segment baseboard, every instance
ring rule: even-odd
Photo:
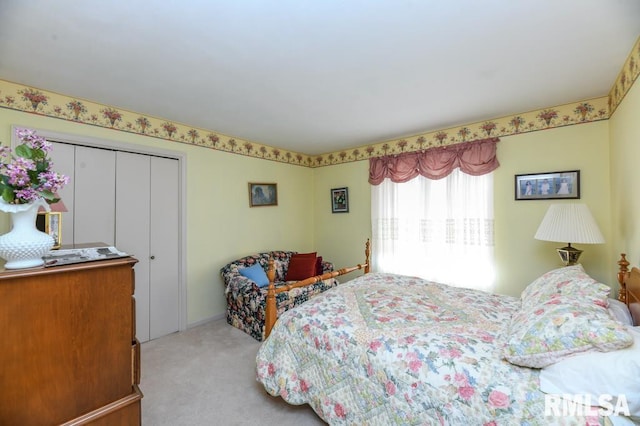
[[[225,313],[220,313],[222,314],[215,315],[193,323],[190,323],[187,325],[187,329],[195,327],[214,321],[222,319],[224,319],[226,315]]]

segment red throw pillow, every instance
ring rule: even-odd
[[[285,281],[296,281],[305,279],[316,275],[317,262],[315,253],[308,253],[306,254],[293,254],[290,259],[287,272],[285,277]]]

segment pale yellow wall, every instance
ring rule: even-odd
[[[365,256],[365,243],[371,234],[370,207],[371,203],[370,188],[368,181],[368,161],[359,161],[314,169],[315,191],[315,219],[314,228],[316,247],[319,253],[333,262],[336,268],[351,266],[364,262]],[[348,187],[349,195],[349,213],[332,213],[330,193],[331,188]],[[342,278],[344,282],[360,275],[362,271],[357,271]]]
[[[368,160],[312,169],[253,158],[90,126],[9,110],[1,109],[0,114],[0,140],[10,141],[10,126],[14,124],[184,152],[187,157],[187,269],[188,323],[196,323],[224,313],[225,303],[218,271],[227,261],[254,251],[278,248],[303,251],[316,250],[339,267],[363,262],[364,241],[370,236],[370,188],[367,181]],[[595,278],[613,285],[615,255],[625,249],[634,262],[638,260],[640,231],[629,232],[634,221],[631,212],[638,211],[633,199],[627,197],[620,203],[620,194],[610,203],[609,121],[600,121],[501,138],[497,152],[502,165],[495,174],[496,262],[499,267],[496,292],[517,295],[534,277],[560,264],[554,249],[558,244],[534,240],[533,235],[550,201],[514,201],[514,174],[581,169],[582,199],[591,209],[607,241],[604,245],[584,246],[583,265]],[[617,183],[631,181],[637,150],[638,126],[631,116],[640,103],[637,86],[629,94],[612,119],[611,139],[615,140],[613,163],[614,193],[618,194],[627,186]],[[248,181],[278,182],[279,207],[248,208]],[[330,206],[330,188],[349,186],[350,213],[332,214]],[[623,229],[611,230],[611,214]],[[1,217],[0,226],[7,229],[7,218]],[[617,211],[608,209],[610,204],[622,206]]]
[[[640,198],[638,194],[638,172],[640,168],[640,82],[637,81],[627,93],[618,107],[609,120],[611,156],[611,207],[612,223],[615,225],[612,230],[612,238],[614,242],[616,261],[618,252],[626,252],[628,260],[635,266],[640,265]]]
[[[189,157],[188,203],[190,210],[187,226],[189,230],[187,269],[191,275],[189,279],[189,322],[192,323],[223,314],[226,308],[222,281],[219,274],[220,268],[230,261],[258,251],[281,250],[309,251],[313,249],[313,185],[311,169],[194,147],[194,155]],[[249,208],[248,182],[278,183],[278,206]]]
[[[314,201],[312,169],[249,157],[117,131],[0,108],[0,141],[8,145],[11,139],[11,125],[16,125],[141,145],[182,152],[186,155],[187,206],[186,273],[188,323],[192,324],[223,314],[226,306],[219,270],[228,261],[259,250],[282,249],[305,251],[313,249],[313,209]],[[250,182],[277,182],[279,206],[250,208],[248,204],[248,184]],[[8,230],[8,215],[0,215],[0,233]]]
[[[363,262],[364,241],[370,236],[370,188],[367,182],[368,161],[343,163],[314,169],[250,157],[52,118],[30,113],[0,108],[0,140],[7,145],[11,138],[11,124],[184,152],[187,162],[187,253],[186,272],[188,323],[193,324],[224,314],[225,302],[219,268],[230,260],[255,251],[277,249],[305,251],[316,250],[339,267]],[[514,201],[514,174],[581,169],[582,199],[563,202],[583,202],[589,205],[606,239],[606,244],[582,246],[585,251],[581,260],[588,272],[597,279],[615,287],[615,263],[619,252],[625,251],[634,265],[640,264],[640,227],[637,219],[640,203],[633,191],[640,148],[640,121],[637,117],[640,106],[640,90],[637,83],[625,96],[610,120],[600,121],[503,137],[497,148],[501,166],[495,173],[496,262],[499,267],[496,292],[517,295],[533,279],[549,269],[559,266],[555,243],[536,241],[532,236],[551,201]],[[247,183],[251,182],[278,182],[279,207],[249,208]],[[330,207],[330,188],[349,187],[350,213],[332,214]],[[8,230],[8,217],[0,214],[0,233]]]
[[[495,172],[494,197],[495,214],[497,281],[496,292],[514,295],[518,295],[528,283],[546,271],[562,265],[554,248],[565,246],[569,242],[558,243],[535,240],[534,235],[549,205],[555,203],[583,203],[588,205],[604,236],[606,243],[601,245],[574,245],[584,251],[580,261],[591,276],[613,286],[615,276],[610,275],[609,254],[612,243],[610,233],[608,127],[607,120],[501,138],[498,148],[498,155],[501,165]],[[520,174],[580,169],[581,196],[580,200],[536,200],[514,201],[514,175]]]
[[[589,206],[608,243],[601,245],[575,246],[585,251],[581,260],[588,272],[595,278],[609,284],[614,284],[610,270],[609,248],[611,244],[610,232],[609,193],[608,127],[607,120],[591,123],[546,130],[501,138],[498,148],[498,155],[501,165],[494,173],[495,256],[498,269],[496,292],[518,296],[527,284],[546,271],[562,265],[554,248],[566,245],[534,240],[533,235],[552,200],[514,201],[514,175],[518,174],[580,169],[582,194],[581,200],[565,200],[561,202],[582,202]],[[323,253],[330,253],[337,259],[358,263],[358,258],[353,256],[353,250],[358,256],[362,251],[359,245],[363,235],[371,235],[370,212],[370,189],[368,183],[368,160],[353,163],[323,167],[315,171],[315,186],[320,190],[316,197],[317,203],[325,202],[326,208],[319,207],[316,218],[316,240]],[[330,213],[328,195],[330,187],[348,186],[353,212],[348,214],[349,218]],[[366,203],[356,208],[354,200]]]

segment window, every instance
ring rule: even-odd
[[[426,279],[461,287],[468,287],[488,291],[493,290],[495,276],[494,265],[493,172],[475,176],[468,175],[456,168],[447,177],[433,181],[420,175],[404,183],[394,183],[388,178],[378,185],[372,185],[372,259],[377,271],[419,276]]]

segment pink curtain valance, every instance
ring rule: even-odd
[[[406,182],[420,175],[435,180],[443,178],[450,174],[454,169],[459,167],[461,171],[467,174],[477,176],[488,173],[496,169],[499,165],[496,154],[496,145],[500,138],[490,138],[441,147],[432,148],[424,151],[407,153],[391,156],[370,158],[369,183],[373,185],[379,185],[385,178],[389,178],[396,183]]]

